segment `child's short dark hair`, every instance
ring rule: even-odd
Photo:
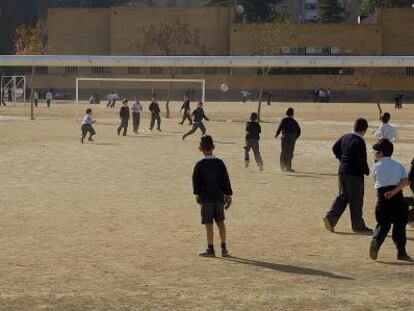
[[[356,120],[354,124],[354,131],[357,132],[363,132],[367,130],[368,128],[368,124],[367,120],[363,118],[360,118]]]
[[[391,115],[390,117],[390,113],[386,112],[381,116],[381,121],[384,123],[388,123],[390,119]]]
[[[290,107],[289,107],[286,112],[286,115],[289,116],[294,116],[294,109]]]
[[[256,112],[252,112],[250,116],[250,120],[252,121],[256,121],[258,118],[258,114]]]
[[[389,139],[381,138],[377,143],[373,145],[373,150],[377,151],[382,152],[384,157],[391,157],[393,153],[394,149],[393,143],[388,140]]]
[[[86,114],[88,114],[92,113],[92,109],[88,108],[87,110],[86,108]]]
[[[214,144],[213,139],[210,135],[205,135],[201,137],[200,144],[200,148],[204,151],[209,151],[213,149],[214,148]]]
[[[198,105],[204,106],[203,105],[205,104],[201,101],[199,101]]]

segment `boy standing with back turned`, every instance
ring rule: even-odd
[[[225,212],[230,206],[232,202],[232,190],[227,168],[223,161],[217,158],[212,154],[215,148],[212,137],[208,135],[201,137],[199,149],[203,154],[203,158],[195,165],[192,178],[193,182],[193,188],[197,203],[201,205],[201,213],[202,223],[206,228],[208,246],[206,250],[198,255],[205,257],[215,257],[215,253],[213,241],[214,240],[213,223],[215,221],[218,227],[221,240],[222,257],[228,257],[229,255],[226,244],[226,228],[224,223],[225,217]]]

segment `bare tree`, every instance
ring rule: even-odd
[[[143,38],[141,50],[147,55],[162,55],[166,56],[187,55],[206,55],[206,48],[200,41],[199,28],[192,29],[187,25],[178,20],[174,22],[169,22],[152,25],[150,27],[142,29]],[[170,107],[169,105],[171,98],[172,81],[169,84],[166,103],[166,117],[170,119]],[[172,80],[178,73],[179,67],[169,67],[169,75]]]
[[[254,35],[255,55],[268,56],[281,55],[284,47],[289,47],[294,30],[294,24],[289,20],[280,21],[271,23],[259,24],[255,24],[253,28]],[[261,118],[261,113],[263,94],[266,77],[268,76],[272,68],[270,67],[261,67],[261,80],[259,93],[258,112],[259,121]]]

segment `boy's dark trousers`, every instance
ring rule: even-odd
[[[344,175],[339,175],[338,178],[339,194],[334,201],[326,216],[334,228],[345,210],[349,203],[351,217],[352,229],[356,231],[360,230],[366,227],[363,217],[363,213],[362,208],[363,208],[364,190],[364,176]]]
[[[140,120],[140,113],[138,112],[134,112],[132,113],[133,119],[133,129],[134,133],[137,133],[139,128]]]
[[[295,144],[297,138],[297,134],[284,134],[281,139],[281,149],[280,162],[280,166],[282,170],[284,169],[291,170],[292,168],[292,161],[294,152]]]
[[[110,105],[111,108],[114,108],[116,103],[116,100],[112,100],[111,104]]]
[[[245,161],[250,161],[250,158],[249,153],[252,148],[254,154],[255,160],[258,166],[263,166],[263,163],[262,158],[260,152],[259,144],[259,140],[250,138],[251,139],[246,139],[246,146],[244,147],[245,151]]]
[[[129,118],[121,118],[121,123],[117,130],[118,134],[118,136],[123,128],[123,135],[125,136],[127,133],[128,126],[129,120]]]
[[[374,231],[373,237],[377,242],[379,248],[383,243],[393,224],[392,238],[397,248],[399,254],[403,255],[406,254],[406,226],[408,219],[408,206],[403,196],[402,191],[398,192],[395,196],[390,199],[386,199],[383,195],[387,192],[393,190],[396,186],[387,186],[389,187],[384,187],[377,190],[377,201],[375,213],[376,215],[377,225]]]
[[[183,117],[181,123],[182,125],[186,119],[187,120],[189,121],[189,125],[192,125],[193,124],[190,114],[190,110],[184,110]]]
[[[194,122],[193,125],[192,129],[184,135],[184,138],[195,133],[198,128],[202,131],[202,135],[205,135],[206,131],[206,129],[203,123],[204,122]]]
[[[154,127],[156,121],[157,123],[157,129],[160,130],[161,128],[160,129],[161,121],[160,114],[158,113],[152,113],[151,116],[150,130],[152,130]]]
[[[51,107],[50,106],[51,101],[49,100],[47,100],[47,107]]]

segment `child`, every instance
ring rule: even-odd
[[[157,128],[161,133],[161,129],[160,127],[161,121],[159,104],[156,100],[154,96],[152,99],[152,101],[149,107],[149,111],[151,112],[151,119],[150,128],[148,128],[152,131],[156,121],[157,123]]]
[[[130,116],[128,104],[128,101],[129,100],[125,99],[122,101],[123,105],[120,110],[119,114],[121,121],[121,123],[117,130],[117,132],[118,136],[119,136],[122,129],[123,129],[123,136],[127,136],[128,122],[129,124]]]
[[[53,99],[53,95],[51,91],[49,90],[48,90],[45,97],[47,102],[47,107],[50,108],[51,100]]]
[[[203,119],[209,121],[209,120],[206,116],[203,109],[203,102],[199,102],[198,107],[196,110],[194,110],[191,116],[194,118],[193,126],[191,130],[182,136],[182,140],[185,140],[186,137],[193,134],[199,127],[202,132],[202,135],[205,135],[206,131],[206,129],[203,123]]]
[[[197,203],[201,205],[201,213],[202,223],[206,228],[208,246],[206,250],[198,255],[205,257],[215,257],[215,252],[213,244],[214,237],[213,228],[213,221],[215,221],[219,229],[221,244],[222,256],[225,257],[229,256],[226,244],[226,228],[224,223],[225,217],[224,210],[228,209],[232,202],[232,189],[227,169],[223,161],[212,155],[215,148],[212,137],[208,135],[201,137],[199,149],[204,155],[202,160],[198,161],[194,168],[193,177],[192,175],[194,194],[195,194]]]
[[[184,102],[180,110],[180,111],[184,110],[182,120],[182,121],[178,124],[183,125],[185,120],[187,119],[189,121],[189,125],[192,125],[193,122],[192,121],[190,112],[191,112],[190,104],[190,100],[189,95],[186,95]]]
[[[301,133],[301,129],[297,121],[293,118],[294,114],[294,108],[288,108],[286,112],[286,117],[282,119],[276,133],[275,138],[282,134],[281,142],[281,146],[280,165],[282,171],[295,172],[292,168],[292,159],[293,159],[296,140],[300,137]]]
[[[396,142],[398,138],[397,129],[389,124],[390,117],[390,113],[386,112],[385,113],[381,115],[380,119],[382,123],[377,130],[373,131],[373,135],[380,138],[385,138],[392,142]]]
[[[96,133],[93,127],[91,126],[97,121],[93,120],[92,119],[92,109],[88,108],[86,111],[86,114],[82,122],[81,129],[82,134],[81,141],[82,145],[84,143],[84,139],[89,131],[90,134],[88,140],[91,141],[93,141],[92,136],[96,134]]]
[[[410,208],[409,213],[408,220],[408,224],[412,227],[414,227],[414,159],[412,159],[411,163],[411,167],[409,173],[408,172],[408,177],[410,185],[411,193],[412,191],[412,196],[410,197],[406,197],[405,199]]]
[[[135,134],[139,134],[138,133],[140,122],[140,117],[142,110],[143,112],[143,107],[141,103],[139,102],[138,97],[135,97],[135,101],[132,106],[131,108],[133,117],[133,130]]]
[[[246,169],[249,165],[250,159],[249,152],[251,148],[254,154],[257,165],[260,171],[263,171],[263,163],[262,158],[260,153],[259,144],[261,130],[261,126],[257,121],[258,117],[257,113],[253,112],[250,117],[250,121],[246,125],[246,146],[244,147],[245,151],[245,165]]]
[[[402,189],[408,185],[408,175],[404,167],[398,162],[392,159],[393,149],[393,145],[388,139],[380,139],[373,147],[376,162],[373,167],[373,176],[374,186],[377,191],[377,202],[375,211],[377,223],[371,242],[369,254],[372,260],[377,260],[379,250],[385,239],[392,225],[393,225],[392,238],[397,248],[398,252],[397,259],[404,261],[412,261],[406,251],[406,228],[408,217],[408,206],[405,201],[403,196]]]

